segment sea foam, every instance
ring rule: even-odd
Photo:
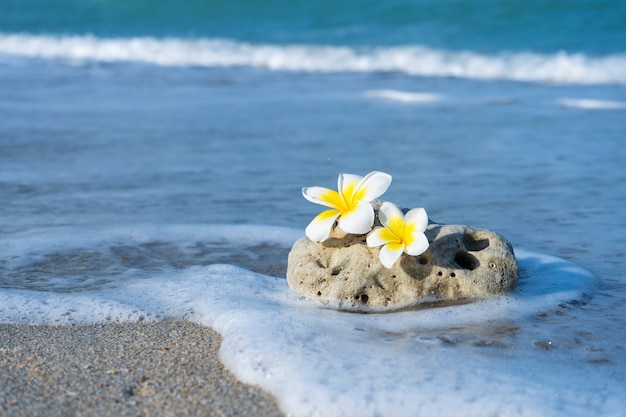
[[[383,90],[369,90],[364,92],[363,96],[367,98],[374,98],[405,103],[427,103],[436,102],[444,100],[443,96],[439,94],[426,92],[413,92],[394,90],[385,89]]]
[[[567,107],[584,109],[593,110],[622,110],[626,109],[626,102],[613,101],[592,99],[584,98],[586,99],[576,98],[566,98],[558,101],[561,106]]]
[[[381,314],[357,314],[338,311],[316,302],[302,299],[290,292],[285,277],[260,274],[232,264],[219,263],[181,267],[151,268],[145,276],[134,276],[132,269],[122,271],[113,284],[74,293],[10,288],[0,289],[0,322],[62,325],[110,322],[153,321],[168,317],[190,320],[214,328],[222,334],[221,359],[241,380],[263,387],[276,396],[283,411],[293,416],[447,416],[461,412],[466,416],[502,415],[515,416],[571,416],[597,414],[616,417],[623,411],[618,399],[626,396],[626,386],[618,375],[579,357],[594,353],[582,353],[566,344],[559,327],[569,325],[566,312],[594,295],[594,277],[587,271],[563,259],[517,249],[521,272],[519,288],[510,295],[464,305]],[[29,240],[32,256],[75,251],[75,244],[87,252],[100,251],[112,242],[128,241],[128,248],[157,240],[175,242],[192,247],[201,239],[203,244],[217,243],[226,249],[247,241],[288,249],[302,231],[290,229],[259,226],[136,227],[89,233],[87,239],[67,230],[61,242],[24,235],[16,247],[1,241],[2,248],[20,254]]]
[[[440,77],[455,77],[488,80],[494,79],[536,82],[585,84],[626,84],[626,53],[594,57],[583,54],[561,52],[554,54],[520,53],[502,53],[489,55],[468,51],[448,51],[419,46],[358,47],[313,45],[254,44],[224,39],[194,39],[142,37],[132,38],[100,38],[92,36],[55,36],[0,33],[0,54],[33,58],[67,60],[73,62],[134,62],[168,66],[194,66],[205,67],[228,66],[242,66],[281,71],[324,72],[398,72],[417,76]]]

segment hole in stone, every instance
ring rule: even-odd
[[[463,236],[463,243],[466,249],[470,251],[480,251],[488,247],[490,243],[488,239],[477,239],[472,235],[466,232]]]
[[[331,275],[335,276],[339,274],[341,272],[341,268],[336,268],[332,270]]]
[[[465,269],[472,270],[476,269],[479,265],[479,260],[473,255],[468,252],[464,251],[457,251],[456,256],[455,254],[454,260],[461,268]]]
[[[490,268],[494,269],[496,268],[496,264],[494,262],[490,262],[489,265]]]
[[[455,277],[456,275],[453,271],[450,275],[451,277]]]
[[[317,294],[317,296],[321,296],[321,291],[318,291]]]
[[[367,303],[369,298],[368,295],[364,294],[361,295],[361,300],[363,303]]]
[[[438,276],[442,276],[443,274],[443,272],[442,271],[438,271],[437,274]]]

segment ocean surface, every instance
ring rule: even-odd
[[[626,3],[621,1],[457,0],[429,1],[288,1],[0,0],[0,323],[66,324],[182,318],[213,327],[224,336],[221,358],[243,381],[257,384],[273,393],[286,413],[294,416],[621,416],[626,405],[626,50]],[[339,172],[364,175],[374,169],[392,174],[393,181],[384,198],[405,207],[425,207],[433,221],[493,229],[512,242],[521,266],[520,286],[510,295],[467,305],[381,314],[352,314],[304,300],[290,292],[284,276],[289,249],[320,209],[302,198],[303,186],[334,187]]]

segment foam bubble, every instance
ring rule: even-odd
[[[433,49],[417,45],[388,47],[351,47],[337,46],[256,44],[220,39],[191,39],[138,37],[134,38],[99,38],[92,36],[56,36],[13,34],[0,34],[0,54],[24,57],[67,60],[71,62],[136,62],[167,66],[245,66],[285,71],[328,72],[400,72],[416,76],[455,77],[490,80],[495,79],[540,82],[585,84],[626,84],[626,54],[618,54],[596,57],[562,52],[555,54],[517,53],[504,53],[488,55],[467,51],[452,51]]]

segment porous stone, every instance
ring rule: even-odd
[[[427,251],[416,257],[405,254],[388,270],[379,261],[379,248],[369,248],[366,243],[366,235],[348,235],[335,228],[330,238],[322,243],[315,243],[304,237],[295,243],[288,256],[287,279],[292,290],[303,296],[330,304],[344,310],[367,311],[391,310],[419,305],[433,305],[465,302],[507,292],[516,286],[518,279],[518,266],[512,246],[505,238],[492,231],[460,225],[430,224],[425,232],[430,244]]]

